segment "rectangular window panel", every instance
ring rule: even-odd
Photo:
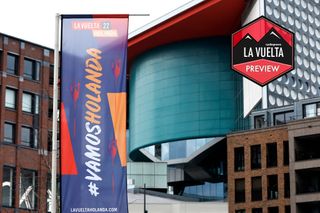
[[[8,54],[7,57],[7,73],[15,75],[17,75],[18,71],[18,56],[12,54]]]
[[[235,182],[235,202],[238,203],[245,202],[245,179],[236,179]]]
[[[260,169],[261,167],[261,146],[259,145],[254,145],[252,146],[251,147],[251,169]]]
[[[278,125],[285,124],[286,123],[285,118],[285,114],[283,113],[278,113],[280,114],[275,114],[274,117],[274,125]]]
[[[14,143],[15,139],[15,125],[11,123],[7,123],[7,121],[4,125],[4,142],[10,143]]]
[[[289,165],[289,145],[288,141],[283,141],[283,165]]]
[[[319,116],[319,103],[315,103],[311,104],[307,104],[303,106],[303,114],[304,118],[308,118],[317,116],[318,114]]]
[[[28,59],[25,59],[24,62],[24,77],[30,79],[32,79],[33,71],[33,61]]]
[[[252,213],[263,213],[262,208],[253,208],[252,211]]]
[[[29,93],[23,93],[22,108],[23,111],[26,112],[32,113],[32,95]]]
[[[40,62],[36,61],[35,64],[35,66],[33,76],[33,80],[38,80],[36,81],[40,80],[40,72],[41,66]]]
[[[244,147],[239,147],[234,149],[234,170],[237,171],[244,171]]]
[[[33,148],[37,148],[38,147],[39,139],[39,133],[38,129],[33,129],[33,136],[32,134],[33,138],[32,136],[33,141],[31,147]]]
[[[293,111],[288,111],[290,112],[286,112],[285,115],[285,120],[286,122],[291,121],[295,119],[295,116]]]
[[[268,143],[267,146],[267,167],[276,167],[277,165],[277,143]]]
[[[39,105],[40,103],[39,96],[37,95],[25,92],[23,92],[22,109],[22,111],[35,114],[39,114]]]
[[[48,135],[47,142],[48,140],[47,149],[48,151],[52,151],[52,131],[48,131]]]
[[[268,213],[279,213],[279,208],[277,207],[269,207],[268,209]]]
[[[53,114],[53,99],[51,98],[49,98],[48,105],[48,117],[51,118],[52,118]]]
[[[40,66],[40,62],[38,62],[34,60],[28,59],[24,59],[24,77],[28,79],[35,80],[39,80]]]
[[[6,88],[5,104],[5,107],[13,109],[16,109],[16,90],[8,88]]]
[[[261,116],[255,116],[254,119],[254,128],[261,128],[265,127],[265,120],[264,115],[259,115]]]
[[[241,210],[236,210],[235,213],[246,213],[245,209],[239,209]]]
[[[267,178],[267,184],[268,196],[268,200],[277,199],[278,199],[278,176],[276,175],[268,175]]]
[[[0,69],[2,69],[3,61],[3,51],[0,50]]]
[[[15,172],[14,168],[13,168],[5,166],[3,168],[2,188],[2,206],[11,207],[14,205],[14,200],[15,178]]]
[[[278,125],[285,124],[290,121],[294,119],[294,113],[293,111],[290,111],[286,112],[274,114],[274,125]]]
[[[38,146],[39,135],[38,134],[38,129],[34,129],[29,127],[22,127],[21,130],[21,144],[25,146],[27,146],[33,148],[37,148]]]
[[[285,213],[291,213],[291,207],[289,206],[285,206]]]
[[[285,198],[289,198],[290,196],[290,178],[289,173],[285,173],[284,176],[284,196]]]
[[[252,201],[257,201],[262,200],[262,182],[261,177],[252,177],[251,182],[252,187],[251,189],[251,193]]]
[[[34,99],[33,106],[34,110],[33,113],[35,114],[39,114],[40,102],[40,97],[37,95],[33,95]]]
[[[49,84],[52,85],[53,85],[54,81],[54,65],[50,65],[49,76]]]
[[[36,197],[37,191],[37,173],[36,171],[21,169],[20,178],[20,183],[19,206],[20,208],[31,209],[36,209],[37,205],[37,195]]]

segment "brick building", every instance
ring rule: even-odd
[[[2,184],[2,190],[0,190],[0,212],[47,212],[47,193],[50,177],[50,157],[49,153],[51,145],[52,107],[53,61],[53,50],[35,44],[2,34],[0,34],[0,111],[0,180]]]
[[[228,148],[228,190],[229,212],[243,213],[246,212],[258,213],[267,212],[285,212],[285,209],[290,205],[289,194],[289,182],[288,178],[289,174],[288,155],[288,135],[287,128],[282,126],[269,129],[262,129],[255,131],[246,132],[229,135],[227,142]],[[271,211],[278,208],[278,211]]]
[[[268,109],[262,110],[252,113],[251,123],[254,129],[247,131],[229,134],[227,138],[228,174],[228,190],[229,212],[238,213],[252,212],[253,213],[299,213],[320,212],[320,144],[319,146],[320,137],[320,99],[316,98],[297,102],[293,105],[280,108]]]

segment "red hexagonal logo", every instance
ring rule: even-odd
[[[238,31],[232,34],[232,69],[249,79],[262,86],[263,86],[290,71],[294,69],[294,34],[286,29],[264,17],[260,17],[248,24]]]

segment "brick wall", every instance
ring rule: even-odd
[[[289,172],[289,166],[284,166],[283,161],[283,141],[288,141],[288,135],[287,126],[282,127],[251,131],[243,133],[239,133],[228,135],[227,140],[228,171],[228,192],[229,212],[234,213],[236,210],[243,209],[251,213],[252,208],[263,208],[264,213],[268,213],[268,207],[279,207],[279,212],[284,213],[286,205],[290,205],[289,199],[284,197],[284,174]],[[278,199],[268,200],[267,193],[267,175],[278,175]],[[262,201],[251,201],[251,177],[262,177]],[[277,167],[267,168],[266,152],[267,143],[277,143]],[[244,151],[245,167],[244,171],[235,172],[234,167],[234,147],[244,147]],[[261,169],[251,170],[251,156],[250,146],[261,144]],[[242,203],[235,203],[235,179],[239,178],[245,178],[245,194],[246,202]]]

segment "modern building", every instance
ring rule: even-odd
[[[248,131],[233,133],[227,136],[228,158],[228,190],[229,212],[271,212],[295,212],[299,213],[310,212],[319,212],[320,208],[320,189],[319,184],[320,170],[320,166],[319,162],[320,154],[318,141],[320,140],[320,98],[315,98],[296,102],[292,105],[284,107],[257,111],[252,113],[252,117],[251,121],[253,129]]]
[[[243,111],[242,84],[242,78],[230,69],[230,34],[241,26],[241,15],[245,7],[245,1],[239,1],[192,1],[152,23],[130,34],[128,44],[129,76],[129,150],[130,158],[134,161],[164,161],[168,163],[168,185],[173,188],[175,194],[201,197],[205,199],[226,199],[226,156],[222,154],[226,147],[224,136],[242,124]]]
[[[0,193],[0,212],[47,212],[47,199],[48,195],[50,175],[50,158],[52,115],[53,51],[51,49],[44,47],[9,36],[1,34],[0,39],[0,111],[0,181],[2,185]]]
[[[263,0],[265,5],[264,14],[266,17],[274,21],[295,33],[295,70],[294,70],[273,82],[268,85],[266,89],[266,107],[283,106],[291,104],[295,101],[320,96],[320,24],[320,0],[292,0],[286,1],[280,0]]]
[[[244,97],[249,97],[244,104],[244,114],[248,115],[253,108],[257,106],[265,108],[276,107],[290,105],[295,101],[306,99],[314,97],[319,97],[320,93],[320,67],[319,63],[320,59],[320,5],[319,0],[253,0],[248,2],[247,10],[244,13],[242,24],[246,24],[260,16],[264,16],[286,28],[295,34],[295,52],[294,57],[295,65],[295,69],[262,88],[247,80],[244,80]]]

